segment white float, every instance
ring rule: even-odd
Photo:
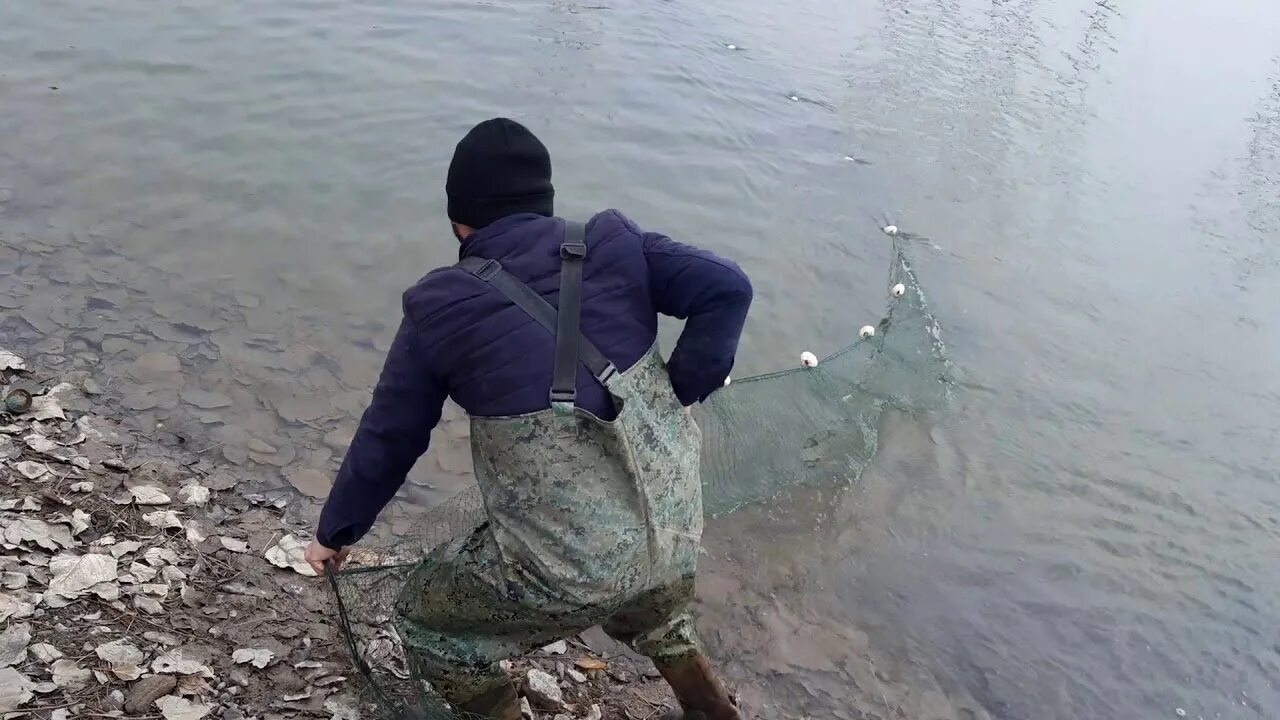
[[[883,227],[882,229],[885,234],[891,236],[895,236],[899,234],[899,228],[895,225],[890,224]]]
[[[893,286],[891,290],[892,297],[898,298],[902,297],[905,293],[905,284],[899,283]]]
[[[811,352],[805,351],[801,353],[800,359],[802,367],[811,368],[818,366],[818,358]]]
[[[859,332],[860,337],[863,339],[872,338],[875,334],[875,328],[870,325],[866,325],[861,328]]]

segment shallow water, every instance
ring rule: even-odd
[[[1263,0],[1125,4],[1073,0],[687,3],[447,2],[124,3],[17,0],[0,8],[0,345],[28,347],[54,368],[89,367],[140,429],[244,465],[255,484],[323,493],[395,328],[398,293],[425,271],[455,258],[440,191],[452,143],[478,118],[505,113],[529,123],[554,152],[561,213],[578,216],[616,205],[646,225],[738,258],[758,289],[737,375],[792,365],[802,348],[824,355],[880,313],[889,248],[875,227],[886,217],[919,236],[917,266],[945,334],[957,378],[953,415],[937,424],[899,417],[884,428],[881,457],[859,487],[730,517],[711,526],[703,602],[710,639],[749,698],[779,714],[848,715],[897,707],[909,717],[1149,717],[1268,718],[1279,716],[1280,496],[1276,481],[1280,409],[1277,250],[1280,216],[1280,8]],[[409,501],[430,504],[466,481],[465,426],[452,414],[413,477]],[[390,527],[411,521],[412,504],[392,512]]]

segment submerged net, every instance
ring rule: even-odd
[[[706,515],[720,516],[748,504],[772,500],[799,486],[850,484],[858,479],[876,452],[879,421],[886,409],[923,414],[941,408],[947,399],[946,365],[939,330],[906,255],[897,241],[889,275],[890,305],[873,335],[840,349],[812,368],[797,368],[734,381],[694,411],[704,436],[701,469]],[[414,533],[391,547],[355,550],[341,573],[329,577],[340,610],[341,628],[362,681],[363,717],[432,720],[461,717],[413,677],[393,625],[395,600],[413,568],[432,549],[473,532],[485,519],[479,490],[473,487],[423,515]]]

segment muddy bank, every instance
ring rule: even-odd
[[[337,627],[328,590],[301,561],[308,525],[286,517],[285,497],[235,492],[239,471],[193,449],[166,447],[123,427],[99,401],[98,382],[86,372],[48,373],[28,367],[20,355],[0,349],[0,396],[14,398],[0,415],[0,716],[45,718],[130,717],[172,720],[374,717],[374,709],[359,702],[361,684]],[[652,671],[600,637],[584,634],[508,666],[532,700],[529,717],[647,718],[667,709],[671,697]]]

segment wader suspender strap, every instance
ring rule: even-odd
[[[567,222],[564,241],[559,249],[562,262],[559,301],[559,311],[524,283],[504,270],[498,261],[478,258],[464,258],[457,266],[491,285],[556,337],[555,361],[551,394],[552,408],[560,413],[572,413],[576,399],[576,381],[577,361],[581,361],[603,386],[617,371],[613,364],[587,339],[580,335],[580,325],[582,266],[587,250],[584,242],[585,228],[581,223]]]

